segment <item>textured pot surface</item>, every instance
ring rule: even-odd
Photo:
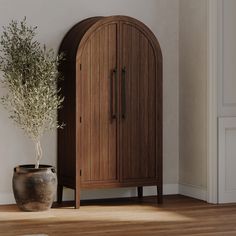
[[[26,211],[44,211],[50,209],[52,205],[56,193],[57,185],[57,180],[56,171],[54,167],[47,165],[40,165],[38,169],[34,169],[34,165],[22,165],[14,168],[14,172],[12,184],[13,184],[13,190],[15,199],[18,206],[21,210]]]

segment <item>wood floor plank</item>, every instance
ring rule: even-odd
[[[52,236],[57,235],[94,235],[99,236],[110,235],[114,236],[139,235],[163,235],[174,236],[190,235],[213,236],[236,235],[236,204],[216,205],[210,204],[190,198],[178,195],[176,196],[165,196],[163,205],[156,205],[156,197],[146,197],[141,201],[135,198],[108,202],[109,203],[95,202],[86,203],[78,210],[69,207],[54,208],[46,212],[20,212],[15,205],[0,206],[0,235],[6,236],[27,235],[48,235]]]

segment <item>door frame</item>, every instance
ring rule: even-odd
[[[207,148],[207,202],[212,203],[218,203],[218,126],[218,105],[217,101],[218,77],[218,65],[219,31],[218,33],[219,25],[219,14],[220,4],[222,4],[222,0],[208,0],[207,9],[208,33],[207,42],[208,48],[207,52],[208,62],[207,69],[208,67],[207,86]]]

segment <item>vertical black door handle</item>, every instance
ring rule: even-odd
[[[122,70],[122,75],[121,94],[122,92],[121,96],[122,102],[121,100],[122,104],[122,118],[125,119],[126,117],[126,67],[123,67]]]
[[[118,118],[117,117],[117,94],[118,96],[117,91],[117,71],[116,67],[113,71],[114,76],[115,80],[114,82],[115,84],[115,106],[114,119]]]
[[[110,107],[111,121],[111,123],[113,119],[116,119],[117,113],[117,70],[115,69],[113,70],[112,71],[110,81]],[[114,81],[115,83],[115,94],[114,93]],[[114,95],[115,96],[115,100],[114,97]],[[115,109],[114,107],[115,105]]]

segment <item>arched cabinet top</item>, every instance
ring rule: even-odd
[[[155,56],[160,64],[162,60],[162,55],[160,45],[157,39],[153,33],[145,24],[138,20],[131,17],[116,15],[118,16],[100,17],[94,17],[88,18],[78,23],[71,28],[64,38],[59,49],[59,53],[64,53],[66,61],[70,62],[75,61],[80,58],[84,47],[91,36],[97,31],[108,24],[116,23],[117,24],[128,24],[134,27],[144,34],[152,45]]]

